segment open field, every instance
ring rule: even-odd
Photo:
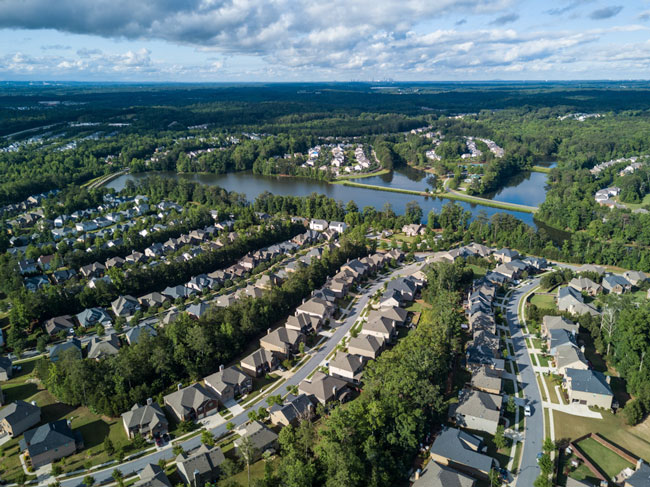
[[[530,298],[530,303],[533,304],[539,308],[544,309],[557,309],[557,306],[555,302],[555,296],[544,294],[540,294],[534,293]]]
[[[633,465],[623,458],[591,438],[588,438],[579,442],[578,446],[586,456],[604,472],[609,479],[619,474],[622,470],[628,467],[634,469],[636,465]]]

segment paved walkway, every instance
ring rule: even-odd
[[[233,398],[232,400],[226,401],[224,404],[229,411],[233,414],[233,416],[237,415],[243,412],[244,408],[240,405]]]
[[[587,418],[602,419],[601,413],[596,411],[591,410],[588,406],[576,403],[568,404],[559,404],[547,402],[544,402],[543,407],[549,409],[550,414],[554,411],[559,411],[564,413]]]

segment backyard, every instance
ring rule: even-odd
[[[606,474],[607,478],[612,478],[619,474],[624,469],[628,467],[634,469],[635,466],[617,454],[596,441],[592,438],[586,438],[578,443],[579,449],[602,471]]]

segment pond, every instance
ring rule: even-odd
[[[314,192],[321,193],[338,201],[347,202],[353,199],[360,209],[370,206],[380,210],[387,204],[391,205],[393,210],[399,214],[404,213],[407,202],[416,200],[423,210],[425,223],[429,211],[434,210],[439,213],[444,205],[450,202],[446,199],[427,197],[340,185],[309,179],[265,176],[244,172],[221,174],[179,174],[172,172],[157,172],[121,175],[105,186],[120,191],[129,179],[136,181],[153,174],[171,178],[182,178],[208,185],[217,185],[227,190],[245,194],[248,200],[252,201],[265,190],[277,195],[306,196]],[[476,216],[480,211],[484,211],[488,218],[497,213],[507,212],[534,227],[533,215],[529,213],[510,211],[459,201],[458,204]],[[401,172],[394,172],[390,182],[383,181],[383,186],[404,187],[397,184],[419,184]],[[370,184],[369,178],[358,181]],[[426,185],[424,178],[420,182]]]
[[[527,172],[520,173],[510,178],[501,189],[495,192],[483,195],[485,197],[497,201],[533,206],[538,206],[543,203],[546,197],[547,187],[547,174],[539,172]]]

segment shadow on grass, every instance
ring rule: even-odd
[[[69,405],[61,403],[53,403],[41,407],[41,419],[43,423],[50,422],[66,418],[70,413],[76,409],[74,406]]]
[[[26,400],[38,392],[38,388],[37,384],[33,383],[24,383],[16,385],[10,386],[6,386],[2,389],[5,396],[5,402],[8,403],[13,402],[17,400]]]
[[[104,439],[109,435],[110,427],[104,420],[94,420],[75,429],[82,434],[85,448],[89,449],[95,446],[102,444]]]

